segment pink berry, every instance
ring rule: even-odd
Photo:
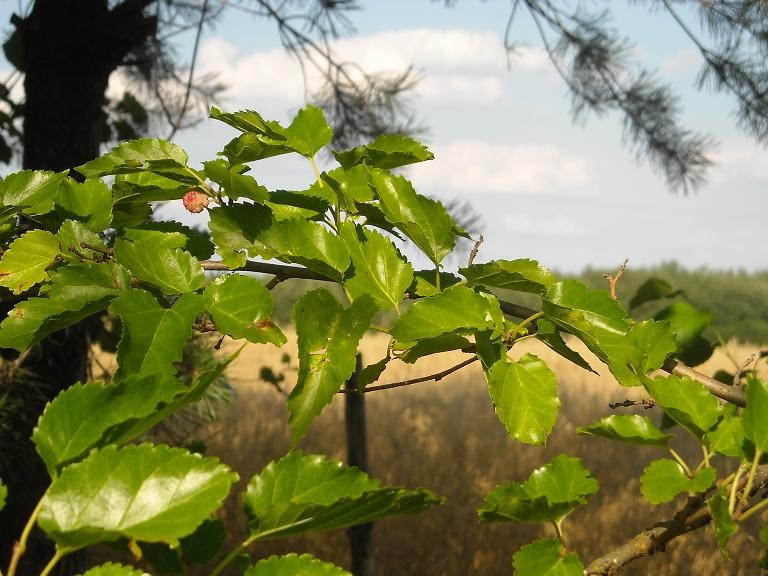
[[[192,213],[199,213],[203,211],[203,209],[207,207],[209,202],[208,196],[202,191],[196,189],[192,189],[184,194],[182,201],[185,208]]]

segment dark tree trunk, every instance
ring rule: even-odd
[[[24,145],[23,167],[33,169],[65,170],[97,157],[104,133],[105,119],[104,113],[105,93],[110,75],[133,49],[144,43],[156,31],[156,18],[144,15],[144,9],[155,0],[125,0],[111,8],[108,0],[36,0],[29,15],[23,19],[16,16],[12,19],[21,38],[23,70],[25,74]],[[16,437],[29,438],[32,426],[48,400],[76,381],[85,379],[89,347],[87,331],[83,326],[77,326],[52,336],[39,345],[25,365],[42,384],[43,395],[34,395],[25,401],[27,414],[19,414],[18,423],[12,423]],[[0,569],[5,571],[13,544],[48,483],[48,478],[30,443],[26,447],[0,445],[0,451],[20,450],[21,457],[13,458],[24,468],[0,471],[9,488],[8,503],[0,515]],[[25,554],[30,564],[19,571],[18,575],[37,574],[51,556],[34,541],[34,549]]]

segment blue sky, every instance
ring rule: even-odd
[[[724,96],[698,92],[692,88],[699,65],[693,48],[665,13],[650,13],[638,4],[611,2],[617,28],[637,43],[636,58],[659,69],[661,77],[678,88],[688,128],[711,133],[719,142],[709,180],[696,194],[687,197],[669,192],[662,177],[644,163],[637,163],[631,150],[623,144],[619,116],[613,115],[572,123],[567,89],[546,60],[530,20],[522,9],[512,33],[522,46],[511,68],[507,68],[502,39],[510,2],[461,0],[452,9],[428,0],[381,0],[364,2],[365,9],[350,15],[358,33],[333,45],[342,58],[355,59],[368,69],[393,70],[412,64],[424,75],[412,101],[418,120],[429,129],[424,139],[435,153],[436,160],[407,170],[419,191],[445,200],[458,197],[471,203],[483,218],[484,242],[478,260],[530,257],[561,271],[577,271],[589,265],[611,271],[627,257],[632,267],[674,260],[686,267],[768,269],[768,228],[765,223],[763,195],[768,187],[767,153],[734,127],[731,101]],[[230,87],[221,106],[226,109],[253,108],[266,116],[285,121],[303,104],[304,92],[297,65],[280,48],[276,29],[268,22],[232,11],[201,40],[200,72],[217,72]],[[194,164],[213,157],[233,134],[230,128],[209,121],[177,136],[176,141],[188,150]],[[270,188],[300,188],[310,185],[313,175],[307,165],[282,159],[255,164],[252,174]],[[189,38],[179,48],[180,59],[188,57]],[[165,208],[163,214],[185,216],[176,208]]]

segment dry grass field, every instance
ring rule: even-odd
[[[473,365],[441,381],[373,393],[366,396],[371,473],[386,483],[411,487],[426,486],[447,499],[445,504],[419,516],[377,522],[374,533],[377,575],[509,575],[512,554],[524,543],[549,532],[536,526],[478,523],[475,510],[482,505],[483,495],[500,483],[525,480],[531,470],[562,451],[580,457],[601,483],[600,493],[565,521],[566,539],[586,563],[673,512],[674,505],[663,508],[663,517],[653,515],[660,511],[642,501],[638,478],[649,461],[666,455],[661,449],[632,447],[597,438],[576,436],[574,430],[610,412],[607,402],[639,397],[639,390],[621,388],[608,376],[593,375],[573,366],[534,342],[518,352],[530,351],[545,357],[559,378],[564,405],[556,429],[546,446],[525,446],[508,439],[491,406],[479,366]],[[290,446],[285,400],[275,389],[257,379],[261,366],[282,370],[281,352],[269,346],[248,346],[227,373],[238,392],[234,402],[223,411],[221,419],[200,433],[213,453],[239,472],[243,483],[271,460],[282,456]],[[761,546],[745,532],[732,539],[733,563],[716,552],[710,527],[679,539],[663,554],[636,562],[624,573],[635,575],[753,575]],[[346,535],[340,531],[331,534],[258,544],[251,551],[258,557],[291,551],[306,552],[347,567],[349,561]],[[317,420],[298,448],[344,460],[343,398],[339,397]],[[389,382],[436,372],[463,359],[458,352],[412,366],[393,361],[380,382]],[[742,362],[754,350],[734,345],[716,355],[704,369],[710,374],[719,366],[732,370],[732,361]],[[383,357],[387,341],[381,335],[366,337],[362,350],[366,363]],[[243,531],[236,497],[227,507],[232,531]],[[696,446],[680,437],[676,449],[695,459]],[[591,357],[590,363],[604,375],[608,372]],[[292,362],[296,362],[296,350],[289,345]],[[296,371],[287,371],[286,387]],[[645,413],[658,418],[654,408]]]

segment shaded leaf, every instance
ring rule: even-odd
[[[715,429],[706,433],[706,439],[710,449],[714,452],[728,456],[746,459],[750,459],[746,444],[747,442],[742,418],[737,416],[726,416],[719,423]]]
[[[307,554],[298,555],[294,554],[290,554],[280,557],[274,556],[261,560],[255,565],[247,569],[243,575],[247,576],[352,576],[349,572],[333,564],[321,561]]]
[[[540,539],[524,546],[513,555],[514,576],[581,576],[584,572],[584,568],[577,554],[571,552],[567,552],[562,543],[556,540],[546,539]]]
[[[703,468],[698,471],[693,478],[688,477],[679,463],[673,460],[664,458],[653,461],[645,468],[641,477],[641,491],[646,500],[654,505],[673,500],[679,494],[685,492],[704,492],[713,484],[717,476],[716,470],[712,468]]]
[[[488,263],[474,264],[466,268],[460,268],[459,272],[467,279],[468,286],[480,285],[492,288],[499,288],[537,294],[544,294],[556,281],[554,275],[546,268],[540,265],[536,260],[524,259],[516,260],[496,260]]]
[[[420,358],[434,354],[454,350],[459,350],[471,347],[472,343],[465,337],[457,334],[447,333],[435,337],[422,339],[415,342],[406,344],[403,352],[398,355],[398,359],[408,363],[414,363]],[[399,346],[395,343],[395,350],[403,350],[403,346]]]
[[[513,482],[496,488],[485,497],[485,506],[478,511],[481,521],[547,522],[559,521],[575,508],[583,503],[599,489],[597,480],[583,466],[580,459],[561,455],[557,456],[549,463],[533,471],[528,480],[522,484]]]
[[[100,180],[87,180],[82,183],[69,179],[64,182],[56,199],[56,212],[64,219],[77,219],[94,232],[100,232],[108,228],[112,220],[112,194],[108,186]]]
[[[123,330],[117,353],[117,357],[119,366],[114,376],[118,380],[133,374],[148,376],[152,374],[171,375],[175,373],[174,364],[181,360],[182,348],[191,335],[193,324],[198,313],[202,312],[204,305],[203,298],[196,294],[185,294],[179,297],[168,310],[161,306],[154,296],[144,290],[133,290],[114,299],[109,309],[122,318]]]
[[[560,406],[560,400],[557,393],[557,381],[555,375],[543,360],[531,354],[527,354],[518,361],[503,358],[494,364],[487,373],[490,394],[496,413],[511,437],[524,443],[541,444],[545,442],[556,422]]]
[[[726,558],[730,559],[730,555],[727,548],[728,543],[734,534],[739,531],[739,526],[731,517],[729,510],[727,497],[721,491],[717,491],[706,503],[711,514],[715,529],[715,535],[721,551]]]
[[[92,568],[83,573],[82,576],[149,576],[148,574],[131,566],[123,565],[109,562],[105,564]]]
[[[237,477],[215,458],[203,458],[180,449],[145,444],[121,449],[111,446],[92,452],[84,461],[66,467],[59,478],[54,481],[43,498],[39,524],[60,548],[75,549],[95,543],[127,538],[150,542],[166,542],[174,546],[179,538],[190,534],[220,506]]]
[[[67,178],[67,172],[54,172],[38,170],[23,170],[5,176],[0,182],[0,202],[1,206],[20,208],[26,215],[43,214],[51,211],[56,200]]]
[[[181,248],[200,260],[206,260],[214,254],[215,246],[207,236],[187,226],[175,221],[168,221],[156,222],[152,221],[143,224],[138,228],[124,228],[121,232],[121,237],[134,242],[150,242],[157,248],[166,248],[170,249]]]
[[[276,462],[269,463],[261,473],[250,480],[244,498],[245,507],[252,541],[344,527],[369,522],[383,517],[416,514],[442,501],[426,489],[408,490],[397,487],[381,487],[379,483],[356,468],[345,468],[338,462],[326,460],[324,456],[305,455],[295,451]]]
[[[273,307],[272,295],[259,280],[237,274],[221,275],[209,284],[204,293],[207,308],[218,331],[235,339],[244,338],[253,343],[272,343],[280,347],[286,342],[286,338],[281,331],[274,323],[271,316]]]
[[[129,270],[142,281],[159,288],[168,294],[175,294],[192,292],[202,287],[205,281],[205,273],[198,260],[188,252],[180,249],[157,248],[152,242],[133,242],[117,238],[113,248],[116,261]]]
[[[218,518],[207,519],[191,534],[181,539],[180,543],[183,559],[188,562],[202,565],[206,564],[215,557],[225,542],[226,536],[226,532],[222,520]]]
[[[743,426],[746,437],[754,443],[756,449],[763,453],[768,452],[768,418],[765,417],[768,412],[768,382],[758,378],[750,377],[747,384],[746,391],[746,406],[742,414]]]
[[[637,290],[635,294],[630,301],[628,309],[632,310],[645,303],[663,298],[671,298],[681,294],[682,290],[674,290],[668,282],[658,278],[650,278],[643,283]]]
[[[669,440],[674,436],[665,434],[658,429],[648,417],[639,415],[612,415],[603,418],[591,425],[577,429],[577,433],[581,435],[593,435],[638,445],[667,446]]]
[[[391,241],[374,231],[367,231],[348,220],[342,224],[340,234],[349,252],[355,272],[343,283],[354,299],[366,293],[370,295],[380,309],[397,308],[402,300],[413,279],[413,268],[402,256]]]
[[[580,367],[588,371],[596,374],[589,364],[579,353],[568,347],[562,336],[553,323],[540,318],[537,322],[537,329],[535,336],[550,348],[561,356]]]
[[[342,167],[346,169],[364,163],[369,166],[384,169],[390,169],[418,162],[435,159],[433,153],[428,150],[426,146],[407,136],[398,134],[387,134],[379,136],[373,141],[365,145],[341,152],[334,151],[333,155]]]
[[[429,270],[421,270],[414,272],[414,277],[413,282],[407,291],[411,297],[420,298],[432,296],[441,292],[447,288],[462,281],[459,277],[451,273],[441,271],[439,274],[439,284],[438,286],[437,274],[433,268]]]
[[[710,393],[701,383],[691,379],[671,375],[646,380],[646,386],[656,403],[660,405],[670,417],[698,438],[702,438],[704,434],[714,428],[723,412],[722,407],[717,398]]]
[[[358,343],[370,324],[376,311],[376,306],[370,297],[362,296],[355,300],[348,309],[343,309],[336,299],[325,288],[306,293],[294,306],[293,319],[298,339],[299,369],[296,385],[289,395],[288,402],[294,443],[304,436],[308,427],[321,410],[330,403],[345,382],[355,370]]]
[[[7,488],[3,483],[1,479],[0,481],[0,509],[1,511],[4,506],[6,501],[7,495]]]
[[[273,224],[272,212],[269,208],[256,204],[237,204],[233,206],[216,207],[209,210],[210,221],[209,227],[213,241],[224,264],[231,269],[242,267],[245,263],[248,256],[255,257],[259,256],[272,257],[271,253],[257,241],[258,236]]]
[[[122,143],[111,150],[107,153],[76,168],[78,172],[87,178],[98,178],[110,175],[125,174],[136,172],[152,172],[171,180],[192,185],[198,184],[198,180],[191,173],[190,169],[186,167],[188,157],[185,151],[178,146],[165,140],[153,138],[141,138]]]
[[[48,270],[56,261],[60,254],[59,240],[52,234],[44,230],[32,230],[25,233],[11,243],[0,259],[0,285],[12,290],[14,294],[19,294],[37,284],[51,278]]]

